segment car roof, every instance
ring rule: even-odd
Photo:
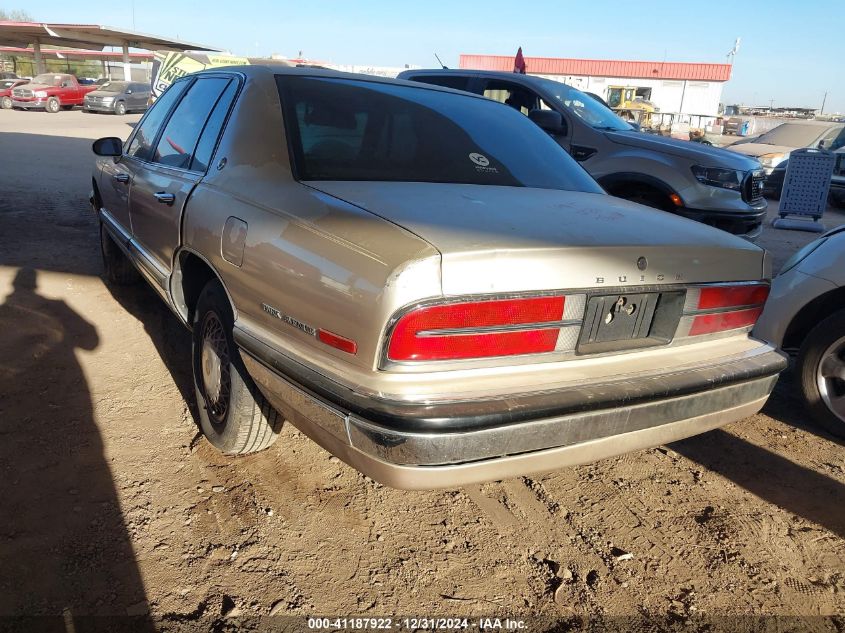
[[[225,72],[229,73],[234,72],[239,73],[248,78],[270,77],[274,75],[329,78],[351,80],[394,85],[400,85],[418,89],[431,90],[459,95],[463,97],[479,99],[486,102],[491,101],[482,96],[450,88],[396,78],[390,78],[358,73],[350,73],[313,66],[294,66],[262,64],[263,65],[244,65],[208,68],[193,74],[199,75]]]
[[[493,71],[469,69],[413,69],[404,71],[400,75],[408,76],[420,74],[433,75],[467,75],[521,81],[527,83],[538,83],[544,80],[557,81],[553,79],[549,79],[532,75],[502,71]],[[563,81],[557,83],[563,84]]]

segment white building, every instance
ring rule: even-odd
[[[717,116],[724,83],[730,80],[731,64],[568,59],[525,57],[527,73],[563,82],[576,88],[600,95],[612,108],[635,97],[641,97],[653,103],[661,112],[713,116]],[[461,54],[459,67],[466,69],[513,71],[515,58],[506,56]]]

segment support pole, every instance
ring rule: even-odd
[[[34,43],[34,52],[35,70],[35,74],[41,74],[45,72],[44,64],[41,50],[40,41],[36,40]]]
[[[131,72],[129,54],[129,48],[128,43],[124,42],[123,47],[123,57],[124,79],[126,81],[131,81]]]
[[[105,58],[101,60],[102,73],[102,77],[107,78],[109,77]]]

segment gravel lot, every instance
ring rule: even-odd
[[[109,135],[126,137],[139,116],[0,111],[0,615],[153,615],[160,630],[299,623],[303,615],[533,616],[607,622],[630,615],[704,630],[726,616],[838,616],[838,620],[811,618],[800,626],[845,631],[845,454],[841,443],[807,423],[788,374],[783,378],[763,413],[701,437],[535,478],[520,478],[447,492],[405,493],[374,484],[332,457],[289,426],[270,450],[236,460],[218,455],[196,432],[188,334],[148,287],[110,288],[101,281],[97,226],[89,207],[91,139]],[[767,230],[762,243],[773,251],[777,268],[796,249],[815,236],[797,232]],[[845,222],[841,214],[830,214],[829,225]],[[249,619],[270,614],[298,619]]]

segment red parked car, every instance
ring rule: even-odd
[[[29,83],[28,79],[12,78],[10,79],[0,79],[0,108],[5,109],[10,109],[13,107],[12,96],[12,89],[19,86]]]
[[[54,114],[61,109],[71,109],[77,105],[82,105],[86,94],[96,89],[97,85],[84,86],[80,85],[76,77],[70,74],[52,73],[47,73],[36,76],[29,84],[12,89],[12,107],[16,109],[43,109]]]

